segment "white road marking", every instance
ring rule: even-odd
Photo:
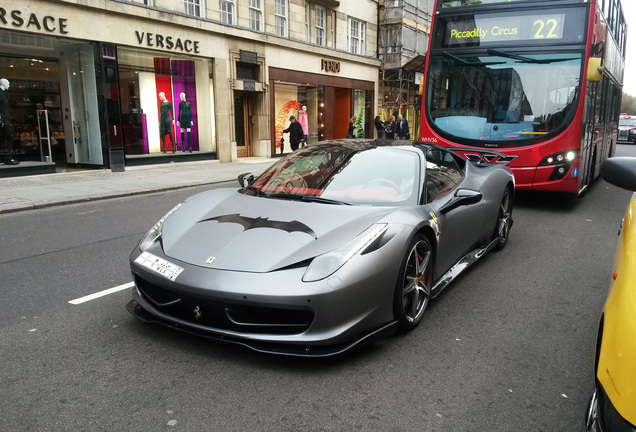
[[[125,284],[121,285],[99,292],[92,294],[73,300],[69,301],[70,304],[77,305],[99,298],[122,290],[134,287],[134,282],[130,282]]]

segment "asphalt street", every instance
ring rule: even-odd
[[[546,194],[518,194],[515,204],[514,225],[509,243],[503,251],[486,256],[431,303],[421,326],[406,335],[391,337],[359,350],[332,359],[300,359],[258,354],[237,346],[204,340],[137,321],[123,308],[131,295],[126,288],[75,305],[68,302],[131,282],[127,257],[147,228],[183,197],[212,186],[181,188],[0,214],[0,275],[0,362],[0,429],[14,431],[155,431],[159,430],[272,431],[513,431],[582,431],[584,408],[593,389],[592,360],[598,318],[607,292],[620,220],[630,194],[599,180],[582,200],[569,200]],[[619,154],[633,153],[635,148],[620,146]]]

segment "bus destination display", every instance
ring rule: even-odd
[[[564,37],[565,14],[547,14],[543,15],[503,16],[496,17],[476,15],[468,20],[464,15],[461,20],[449,20],[446,24],[445,46],[457,46],[516,41],[532,41],[537,42],[560,41]]]

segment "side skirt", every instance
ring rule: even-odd
[[[495,247],[499,239],[497,237],[487,245],[468,253],[462,258],[452,267],[436,282],[431,291],[431,297],[434,298],[457,277],[464,271],[490,251]]]

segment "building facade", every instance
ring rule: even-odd
[[[140,160],[217,159],[225,162],[248,156],[268,157],[281,153],[280,142],[291,115],[302,118],[308,142],[344,137],[351,115],[362,116],[365,136],[373,136],[373,119],[378,91],[377,25],[378,1],[292,0],[10,0],[0,4],[0,78],[8,79],[14,139],[12,154],[19,160],[51,160],[57,164],[105,167],[123,166]]]
[[[418,93],[424,73],[425,57],[428,47],[433,9],[435,0],[381,0],[380,5],[379,38],[380,42],[379,57],[382,61],[379,98],[378,104],[380,116],[385,119],[392,115],[402,114],[409,122],[411,126],[411,136],[418,136],[421,104],[421,98]]]

